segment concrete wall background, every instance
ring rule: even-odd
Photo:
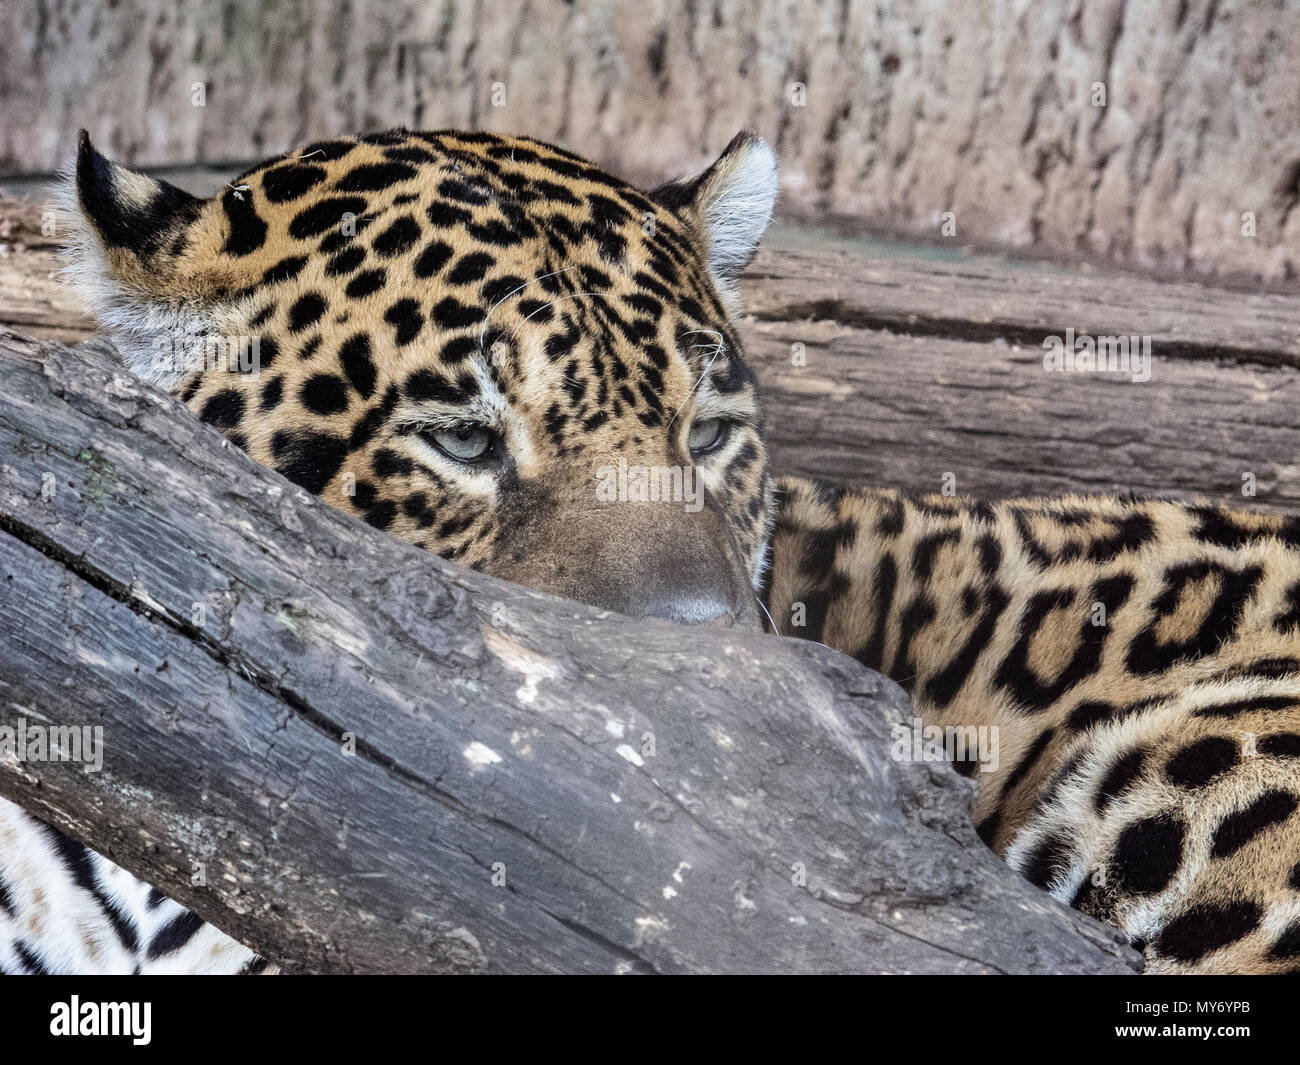
[[[275,0],[245,4],[207,0],[102,0],[98,3],[19,0],[0,8],[0,173],[51,171],[70,152],[78,126],[87,126],[100,148],[128,165],[172,165],[253,160],[323,135],[392,126],[467,126],[526,133],[565,144],[636,180],[650,182],[701,166],[741,127],[754,126],[771,139],[783,158],[783,209],[798,218],[841,217],[888,232],[1014,247],[1162,270],[1293,278],[1300,262],[1300,0],[693,0],[554,0]],[[194,82],[205,85],[206,107],[192,106]],[[943,213],[954,213],[955,237],[940,233]],[[1093,106],[1094,84],[1105,85],[1106,106]]]

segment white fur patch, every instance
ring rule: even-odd
[[[731,281],[749,263],[770,220],[778,191],[777,160],[772,147],[762,138],[752,137],[719,161],[716,172],[707,179],[698,204],[705,234],[710,268],[720,280]]]
[[[0,972],[25,973],[39,966],[53,973],[85,975],[167,974],[184,973],[202,974],[237,973],[257,955],[207,924],[179,948],[150,957],[148,948],[162,930],[186,913],[178,903],[168,898],[150,905],[150,887],[95,852],[88,852],[87,874],[92,891],[79,883],[47,830],[14,804],[0,798],[0,883],[5,884],[7,906],[0,906]],[[124,935],[125,930],[134,940],[133,948]]]

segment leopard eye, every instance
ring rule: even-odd
[[[688,447],[693,455],[704,454],[717,449],[725,440],[729,428],[728,424],[719,418],[709,418],[697,422],[692,426],[688,438]]]
[[[492,431],[480,425],[466,424],[445,430],[431,430],[423,434],[425,438],[446,455],[456,461],[469,463],[479,461],[490,455],[494,450],[497,438]]]

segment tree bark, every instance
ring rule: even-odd
[[[293,972],[1134,972],[1138,960],[1114,932],[1064,908],[1011,872],[978,842],[969,822],[970,784],[945,765],[892,759],[890,725],[911,716],[902,691],[849,659],[812,643],[628,620],[462,570],[334,511],[233,449],[176,402],[120,370],[106,345],[40,343],[0,333],[0,688],[3,725],[103,726],[104,768],[0,758],[0,792],[158,887]]]
[[[991,498],[1113,492],[1182,498],[1205,496],[1229,505],[1300,510],[1300,297],[1078,272],[1028,272],[989,262],[946,264],[871,259],[822,251],[762,253],[745,277],[744,294],[753,322],[743,333],[764,397],[773,467],[782,473],[936,493],[951,471],[957,493]],[[1150,379],[1136,382],[1131,373],[1050,371],[1043,368],[1047,337],[1065,338],[1068,327],[1078,335],[1150,338]]]

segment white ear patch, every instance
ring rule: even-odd
[[[721,156],[701,177],[694,203],[706,244],[709,267],[724,284],[733,281],[751,261],[771,217],[778,190],[777,163],[775,152],[765,140],[753,133],[742,133],[735,138]]]

